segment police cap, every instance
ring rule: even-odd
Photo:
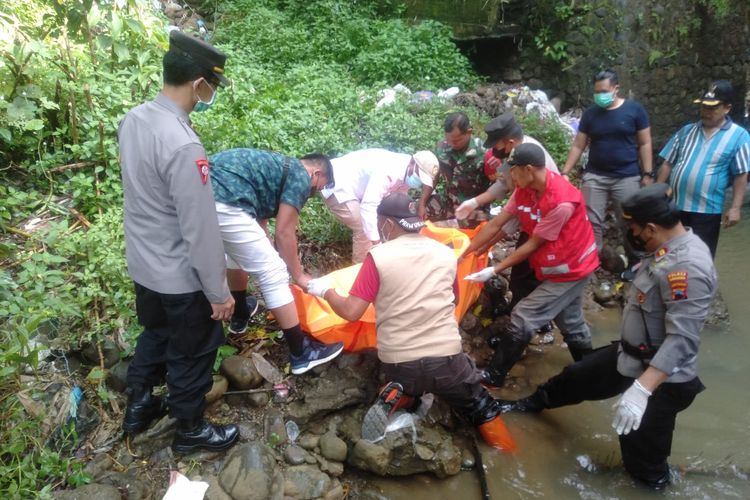
[[[522,130],[520,126],[516,121],[513,113],[509,112],[497,117],[490,121],[485,127],[487,138],[484,143],[484,147],[487,148],[493,147],[498,140],[508,137],[517,137],[522,134]]]
[[[655,183],[642,188],[622,202],[623,218],[629,222],[634,222],[643,225],[650,223],[662,225],[674,219],[678,211],[676,206],[672,200],[672,191],[669,185],[664,183]]]
[[[506,162],[510,167],[531,165],[535,167],[545,167],[546,161],[544,150],[538,145],[531,143],[523,143],[513,148]]]
[[[195,62],[197,66],[209,72],[219,81],[222,86],[227,86],[232,83],[224,76],[224,68],[226,59],[226,55],[211,45],[196,37],[175,29],[170,32],[170,45],[169,50],[179,54]]]

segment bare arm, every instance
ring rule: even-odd
[[[483,248],[491,242],[501,230],[501,228],[514,216],[511,214],[502,210],[500,214],[489,221],[472,240],[470,244],[464,252],[463,255],[468,255],[469,253],[477,251],[477,249]]]
[[[669,161],[665,160],[660,166],[656,182],[662,183],[666,183],[668,180],[672,169],[672,165]]]
[[[638,145],[638,149],[642,172],[645,173],[652,172],[653,168],[652,145],[650,127],[637,131],[636,138]],[[645,185],[653,183],[653,178],[648,176],[643,176],[643,184]]]
[[[723,218],[724,227],[728,228],[736,225],[739,221],[741,216],[740,208],[741,208],[747,186],[747,173],[734,176],[733,185],[733,189],[732,202],[730,207],[725,214]]]
[[[301,287],[305,288],[310,277],[305,274],[298,255],[298,251],[296,231],[299,215],[296,209],[292,206],[281,202],[276,220],[276,243],[277,249],[281,257],[284,261],[291,276]]]
[[[579,131],[575,137],[568,157],[561,172],[562,175],[568,175],[571,170],[575,167],[587,145],[588,141],[588,135]]]
[[[351,321],[359,320],[366,310],[370,303],[359,297],[352,295],[343,297],[336,292],[332,287],[326,291],[323,298],[328,301],[335,313],[344,319]]]
[[[426,208],[427,202],[435,188],[424,185],[422,187],[422,193],[418,205],[418,214],[420,218],[425,219],[426,217]],[[437,182],[437,176],[434,181]]]
[[[503,270],[518,264],[526,260],[540,247],[546,242],[546,240],[536,235],[531,235],[529,240],[498,264],[494,266],[495,273],[498,274],[503,271]]]

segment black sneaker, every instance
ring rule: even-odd
[[[297,357],[290,353],[290,362],[292,374],[299,375],[304,373],[317,366],[325,363],[337,357],[343,351],[344,345],[341,341],[331,344],[324,344],[305,336],[303,343],[303,352]]]
[[[246,332],[250,319],[256,314],[259,308],[258,300],[253,295],[247,295],[246,300],[247,308],[249,312],[248,318],[244,319],[233,317],[230,319],[229,332],[232,335],[241,335]]]

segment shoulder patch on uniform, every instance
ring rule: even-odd
[[[209,163],[207,159],[200,159],[196,161],[201,180],[204,185],[207,183],[209,175]]]
[[[671,296],[672,300],[682,300],[688,298],[688,280],[687,282],[688,275],[687,271],[675,271],[667,274],[667,279],[671,289]]]

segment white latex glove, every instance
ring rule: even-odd
[[[323,298],[325,294],[331,287],[331,285],[327,279],[323,278],[316,278],[308,281],[307,288],[307,293],[318,297]]]
[[[653,394],[642,386],[638,380],[635,380],[631,387],[626,390],[618,402],[613,405],[615,409],[615,413],[612,426],[619,435],[626,435],[632,430],[638,429],[647,406],[648,398]]]
[[[474,197],[470,199],[465,201],[458,206],[455,210],[455,215],[456,219],[461,220],[465,219],[469,216],[472,211],[478,207],[478,203]]]
[[[485,282],[492,278],[496,274],[493,266],[489,266],[475,273],[466,276],[463,280],[478,282]]]

